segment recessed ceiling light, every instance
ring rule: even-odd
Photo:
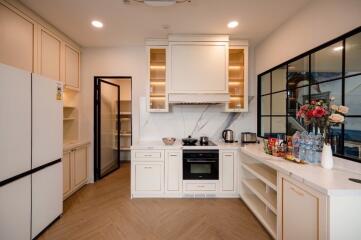
[[[231,21],[227,24],[228,28],[234,28],[238,26],[239,25],[238,21]]]
[[[332,49],[335,51],[341,51],[343,48],[343,46],[339,46]]]
[[[93,26],[97,28],[102,28],[103,27],[103,23],[97,20],[94,20],[91,22],[92,26]]]

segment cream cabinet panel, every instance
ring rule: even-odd
[[[34,56],[35,48],[34,39],[35,26],[33,22],[27,18],[11,10],[6,6],[0,3],[0,62],[5,64],[10,65],[32,72],[34,71]]]
[[[281,239],[288,240],[315,240],[319,239],[319,222],[318,218],[319,214],[319,200],[317,197],[284,179],[283,180],[283,200],[282,198],[283,206],[282,205],[283,213],[283,217],[282,221],[283,225],[283,238]]]
[[[162,192],[163,188],[163,164],[159,163],[150,163],[147,162],[143,163],[136,163],[134,167],[135,167],[135,191],[140,192],[145,192],[149,191],[154,192]]]
[[[55,80],[60,80],[61,78],[60,74],[61,72],[61,40],[46,30],[47,29],[40,29],[40,34],[39,38],[40,40],[40,44],[39,48],[40,52],[39,56],[40,58],[40,74]]]
[[[176,192],[181,191],[182,181],[182,152],[180,151],[170,151],[170,150],[165,152],[166,157],[165,158],[165,185],[166,191],[171,192]]]
[[[64,62],[65,68],[65,87],[70,88],[74,90],[79,90],[80,86],[80,72],[79,74],[80,68],[80,55],[79,51],[73,48],[66,44],[65,45],[65,64]]]
[[[222,191],[234,191],[236,190],[235,185],[235,175],[236,171],[235,166],[236,168],[235,161],[235,153],[233,152],[222,152],[222,157],[221,161],[222,167],[221,166],[222,172]]]
[[[69,152],[65,152],[63,155],[63,160],[62,158],[63,164],[63,191],[64,195],[68,193],[70,193],[69,192],[71,188],[71,172],[70,157],[71,153]]]
[[[213,42],[208,43],[170,43],[170,62],[169,93],[228,93],[228,42],[221,42],[217,43]]]
[[[77,149],[74,151],[74,183],[75,187],[76,187],[83,183],[87,180],[87,149],[86,147],[82,147]]]

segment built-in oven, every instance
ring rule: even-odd
[[[183,150],[183,180],[219,180],[219,150],[201,150]]]

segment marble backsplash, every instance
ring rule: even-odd
[[[257,126],[257,111],[256,100],[253,96],[249,98],[249,112],[243,113],[224,113],[224,104],[184,105],[171,105],[169,113],[151,113],[147,112],[146,98],[142,97],[140,100],[140,141],[146,141],[159,140],[163,137],[174,137],[178,139],[186,137],[189,135],[198,139],[201,136],[207,136],[214,140],[218,140],[222,138],[222,131],[225,129],[232,129],[234,132],[236,140],[239,140],[241,132],[256,132]]]

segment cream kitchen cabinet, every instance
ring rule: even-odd
[[[238,151],[225,150],[221,150],[220,153],[220,168],[221,186],[221,190],[223,193],[227,193],[231,194],[238,195],[238,173],[238,157],[239,159]]]
[[[0,37],[1,41],[0,48],[0,62],[9,65],[31,72],[34,72],[35,68],[35,63],[34,61],[37,48],[36,43],[37,38],[36,33],[37,24],[30,18],[26,16],[20,12],[15,10],[15,8],[5,2],[0,1]]]
[[[131,189],[132,197],[143,196],[155,197],[156,196],[162,196],[164,193],[164,150],[132,150],[131,155]]]
[[[65,54],[64,61],[64,68],[65,80],[64,78],[65,87],[74,90],[80,90],[80,54],[79,50],[76,49],[66,43],[64,45],[64,56]]]
[[[1,41],[0,48],[0,63],[9,65],[45,76],[51,79],[63,81],[66,88],[77,91],[80,90],[80,52],[79,48],[74,42],[17,1],[10,1],[0,0],[0,37]]]
[[[229,54],[228,79],[228,91],[230,96],[230,100],[226,105],[226,112],[248,112],[248,41],[230,41]]]
[[[278,208],[280,212],[278,219],[279,224],[278,239],[291,240],[302,240],[306,239],[310,240],[327,239],[327,197],[324,195],[288,177],[281,175],[279,182],[281,185],[279,189],[282,189],[278,203],[279,204]]]
[[[40,74],[49,78],[56,80],[61,81],[61,52],[62,46],[61,48],[62,43],[61,39],[56,36],[46,29],[44,28],[40,28],[39,33],[39,68]]]
[[[165,190],[166,194],[173,195],[177,196],[182,193],[182,151],[180,150],[165,150]]]
[[[147,48],[146,46],[147,54],[148,75],[147,98],[147,108],[149,112],[168,112],[169,108],[168,105],[167,82],[167,77],[168,67],[167,63],[168,57],[168,51],[167,42],[161,41],[147,41]]]
[[[64,151],[63,156],[63,193],[64,199],[68,197],[87,183],[88,177],[88,164],[87,149],[87,145],[83,145]]]

